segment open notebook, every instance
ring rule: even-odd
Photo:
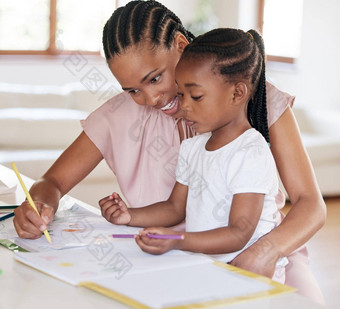
[[[34,268],[70,284],[89,288],[136,308],[148,308],[191,307],[195,305],[200,307],[220,305],[263,297],[286,292],[290,292],[294,289],[265,278],[248,273],[228,265],[213,261],[208,257],[201,255],[191,254],[175,250],[159,256],[150,255],[141,251],[133,240],[118,240],[107,255],[103,253],[108,247],[92,249],[88,247],[40,252],[15,252],[15,259]]]
[[[219,262],[215,262],[208,256],[175,250],[156,256],[142,252],[133,239],[114,239],[108,236],[114,233],[134,233],[139,229],[122,226],[116,226],[107,222],[100,216],[77,205],[73,205],[70,209],[57,215],[49,230],[54,244],[49,245],[44,237],[37,240],[16,240],[19,244],[27,249],[36,252],[14,252],[15,259],[40,271],[73,285],[86,287],[113,298],[135,308],[207,307],[254,299],[294,291],[294,289],[276,282]]]

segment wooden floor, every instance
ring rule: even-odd
[[[308,242],[307,246],[309,251],[311,268],[320,285],[320,287],[324,295],[327,307],[328,308],[336,309],[340,308],[340,197],[336,198],[325,199],[327,207],[327,218],[325,226]]]

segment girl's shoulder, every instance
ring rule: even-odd
[[[275,86],[267,81],[266,84],[267,103],[268,121],[268,125],[269,127],[276,122],[288,107],[292,107],[294,103],[295,97],[287,93],[280,90]]]
[[[205,145],[212,134],[209,132],[206,133],[200,134],[183,140],[180,147],[181,147],[181,150],[179,150],[183,153],[194,153],[205,147]]]
[[[187,138],[182,141],[182,144],[190,145],[194,145],[204,143],[210,138],[211,134],[211,132],[205,132],[207,133],[198,134],[192,137]]]

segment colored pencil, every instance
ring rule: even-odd
[[[39,212],[33,200],[24,183],[14,162],[11,163],[11,164],[14,171],[19,181],[26,196],[28,201],[31,206],[36,212],[39,216],[40,216]],[[43,231],[43,232],[48,242],[51,243],[51,238],[47,230],[47,229]]]
[[[134,237],[138,234],[112,234],[111,236],[114,238],[136,238]]]
[[[146,234],[149,238],[158,239],[184,239],[184,235],[180,234],[170,235],[150,234]],[[114,238],[134,238],[138,235],[136,234],[112,234],[111,236]]]
[[[15,209],[21,205],[0,205],[0,210],[5,209]]]
[[[14,212],[7,214],[1,217],[0,216],[0,221],[1,221],[14,216]]]
[[[148,237],[155,239],[182,239],[180,240],[184,239],[184,235],[180,234],[169,235],[163,234],[165,235],[157,234],[147,234]]]

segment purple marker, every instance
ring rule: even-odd
[[[170,235],[166,235],[152,234],[148,234],[146,235],[150,238],[157,239],[184,239],[184,235],[180,234]],[[112,234],[112,237],[115,238],[135,238],[136,236],[136,234]]]
[[[149,234],[148,232],[147,236],[150,238],[157,239],[182,239],[180,240],[184,239],[184,235],[180,234],[169,235],[153,234]]]
[[[112,237],[115,238],[135,238],[136,235],[134,234],[112,234]]]

